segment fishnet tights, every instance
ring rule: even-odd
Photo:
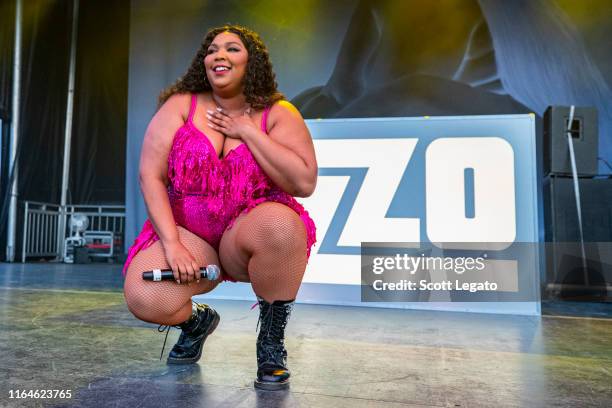
[[[154,269],[169,269],[161,243],[157,241],[146,249],[139,252],[133,259],[128,268],[124,285],[124,294],[128,308],[138,319],[153,323],[167,325],[176,325],[184,322],[190,317],[192,308],[191,303],[191,296],[208,292],[220,282],[201,279],[199,283],[194,282],[189,285],[185,284],[178,284],[174,281],[151,282],[142,280],[142,272]],[[205,241],[182,227],[178,227],[179,239],[195,258],[197,263],[202,266],[213,264],[219,265],[218,257],[214,249]]]
[[[179,239],[195,258],[199,265],[217,264],[222,267],[224,273],[239,281],[251,282],[254,292],[268,302],[295,299],[303,277],[307,261],[306,250],[306,232],[303,222],[295,212],[283,204],[266,201],[238,218],[231,229],[227,230],[222,237],[218,257],[214,249],[208,243],[186,229],[179,227]],[[178,284],[174,281],[151,282],[142,280],[142,271],[168,268],[161,242],[157,241],[148,248],[138,253],[130,263],[126,276],[124,287],[124,294],[129,310],[138,318],[148,322],[165,325],[177,325],[187,320],[191,314],[191,296],[211,291],[220,281],[201,280],[200,283]]]
[[[264,202],[237,219],[233,227],[224,234],[221,241],[219,254],[222,265],[227,274],[241,281],[250,281],[255,293],[269,302],[295,299],[305,271],[307,261],[306,250],[306,229],[300,217],[295,212],[283,204],[272,202]]]

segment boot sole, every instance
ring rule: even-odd
[[[218,313],[216,313],[216,316],[203,338],[197,356],[190,358],[179,359],[167,357],[167,364],[172,365],[184,365],[196,363],[201,357],[204,343],[209,335],[213,333],[217,326],[220,321],[220,317]]]
[[[290,387],[290,383],[289,381],[279,382],[261,382],[256,379],[254,382],[254,388],[269,391],[279,391],[288,389]]]

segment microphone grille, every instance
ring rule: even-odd
[[[219,278],[220,274],[220,269],[217,265],[211,264],[206,267],[206,271],[208,279],[209,280],[216,280]]]

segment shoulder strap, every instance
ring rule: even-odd
[[[267,121],[269,113],[271,109],[271,106],[269,106],[264,109],[264,110],[261,121],[261,129],[264,133],[268,134],[267,125]]]
[[[192,123],[193,117],[194,116],[197,104],[197,96],[196,94],[192,94],[191,100],[191,104],[190,109],[188,116],[188,122],[191,123]]]

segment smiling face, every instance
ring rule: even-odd
[[[204,64],[209,82],[213,89],[230,89],[232,88],[241,89],[243,85],[243,80],[245,76],[248,59],[248,51],[238,35],[230,32],[222,32],[216,36],[206,51],[206,56],[204,60]]]

